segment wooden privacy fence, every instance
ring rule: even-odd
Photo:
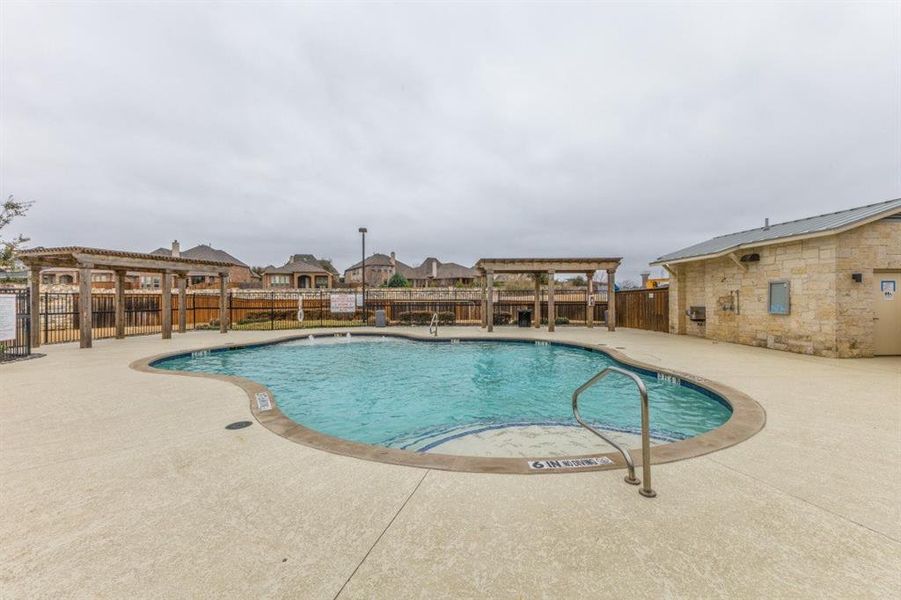
[[[379,289],[367,294],[366,311],[358,305],[353,313],[331,312],[331,295],[354,293],[346,290],[276,291],[231,291],[228,299],[230,328],[238,330],[270,330],[374,324],[375,311],[384,310],[389,325],[427,325],[433,313],[438,313],[443,325],[477,325],[481,324],[482,308],[479,290],[391,290]],[[619,291],[616,295],[617,309],[617,326],[666,332],[668,328],[668,291],[664,289]],[[79,298],[77,293],[48,293],[40,294],[40,316],[31,325],[40,327],[42,344],[69,342],[79,340]],[[125,297],[125,335],[155,334],[161,331],[161,295],[157,293],[127,293]],[[188,293],[186,297],[186,329],[219,329],[219,296],[214,294]],[[534,311],[534,295],[530,291],[496,290],[495,325],[516,324],[520,311]],[[555,296],[555,309],[558,325],[585,325],[588,307],[586,292],[578,289],[558,292]],[[93,338],[115,337],[115,300],[112,294],[100,292],[92,294]],[[595,294],[593,306],[595,324],[604,323],[607,307],[606,294]],[[543,290],[540,305],[542,323],[547,319],[547,297]],[[172,322],[178,324],[178,295],[173,293]]]
[[[625,290],[616,292],[616,326],[621,327],[634,328],[662,332],[669,332],[669,315],[668,288],[651,289]]]

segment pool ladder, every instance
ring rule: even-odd
[[[622,455],[626,463],[628,471],[625,481],[632,485],[638,485],[642,483],[635,475],[635,466],[629,451],[584,421],[579,413],[578,402],[579,396],[585,391],[612,373],[620,374],[628,377],[634,381],[638,388],[641,399],[641,423],[643,484],[638,492],[644,497],[653,498],[657,494],[651,487],[650,442],[649,429],[649,409],[647,389],[642,380],[633,372],[617,367],[610,366],[603,369],[574,391],[572,397],[572,408],[575,419],[579,424],[617,449]]]
[[[438,328],[439,316],[437,311],[432,316],[429,327],[429,334],[433,335],[433,336],[437,337],[438,333]]]

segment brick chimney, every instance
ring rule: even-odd
[[[396,268],[396,255],[394,251],[390,251],[390,262],[391,266]]]
[[[641,278],[641,286],[642,288],[646,288],[648,287],[647,283],[650,276],[650,272],[645,271],[640,274]]]
[[[180,257],[180,245],[177,239],[172,242],[171,249],[171,256],[174,257]]]
[[[437,259],[433,259],[432,262],[431,266],[432,278],[437,280],[438,263]]]

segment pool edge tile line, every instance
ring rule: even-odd
[[[219,352],[270,345],[309,338],[309,334],[301,335],[295,333],[260,342],[232,343],[163,353],[133,361],[128,367],[145,373],[206,378],[229,382],[243,389],[247,395],[252,415],[265,428],[296,443],[335,454],[384,463],[421,468],[463,472],[541,475],[616,469],[626,468],[625,462],[619,452],[591,453],[575,456],[543,456],[515,458],[462,456],[404,450],[356,442],[321,433],[291,420],[280,410],[274,393],[264,385],[239,376],[162,369],[155,366],[159,361],[196,352]],[[567,341],[549,341],[550,344],[584,349],[604,354],[628,368],[654,374],[674,377],[691,386],[719,396],[733,410],[730,419],[718,428],[691,438],[651,447],[652,464],[672,462],[700,456],[736,445],[756,435],[766,425],[766,413],[762,406],[746,394],[723,384],[690,374],[634,360],[621,352],[602,345]],[[576,459],[602,458],[604,465],[582,466],[566,470],[532,469],[529,464],[535,461]],[[391,337],[436,343],[448,343],[457,338],[425,336],[407,332],[356,332],[354,337]],[[466,338],[471,341],[530,343],[535,340],[527,337],[499,337],[483,335]],[[268,395],[272,405],[262,410],[256,400],[256,394]],[[641,465],[640,457],[635,456],[635,464]],[[336,337],[333,332],[320,337]]]

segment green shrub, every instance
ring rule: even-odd
[[[405,288],[412,287],[412,284],[407,280],[405,276],[399,273],[395,273],[387,282],[384,287],[393,288]]]
[[[570,323],[569,319],[565,317],[556,317],[555,320],[555,324],[558,325],[565,325]],[[542,325],[547,325],[547,320],[548,319],[544,318],[540,320]]]

